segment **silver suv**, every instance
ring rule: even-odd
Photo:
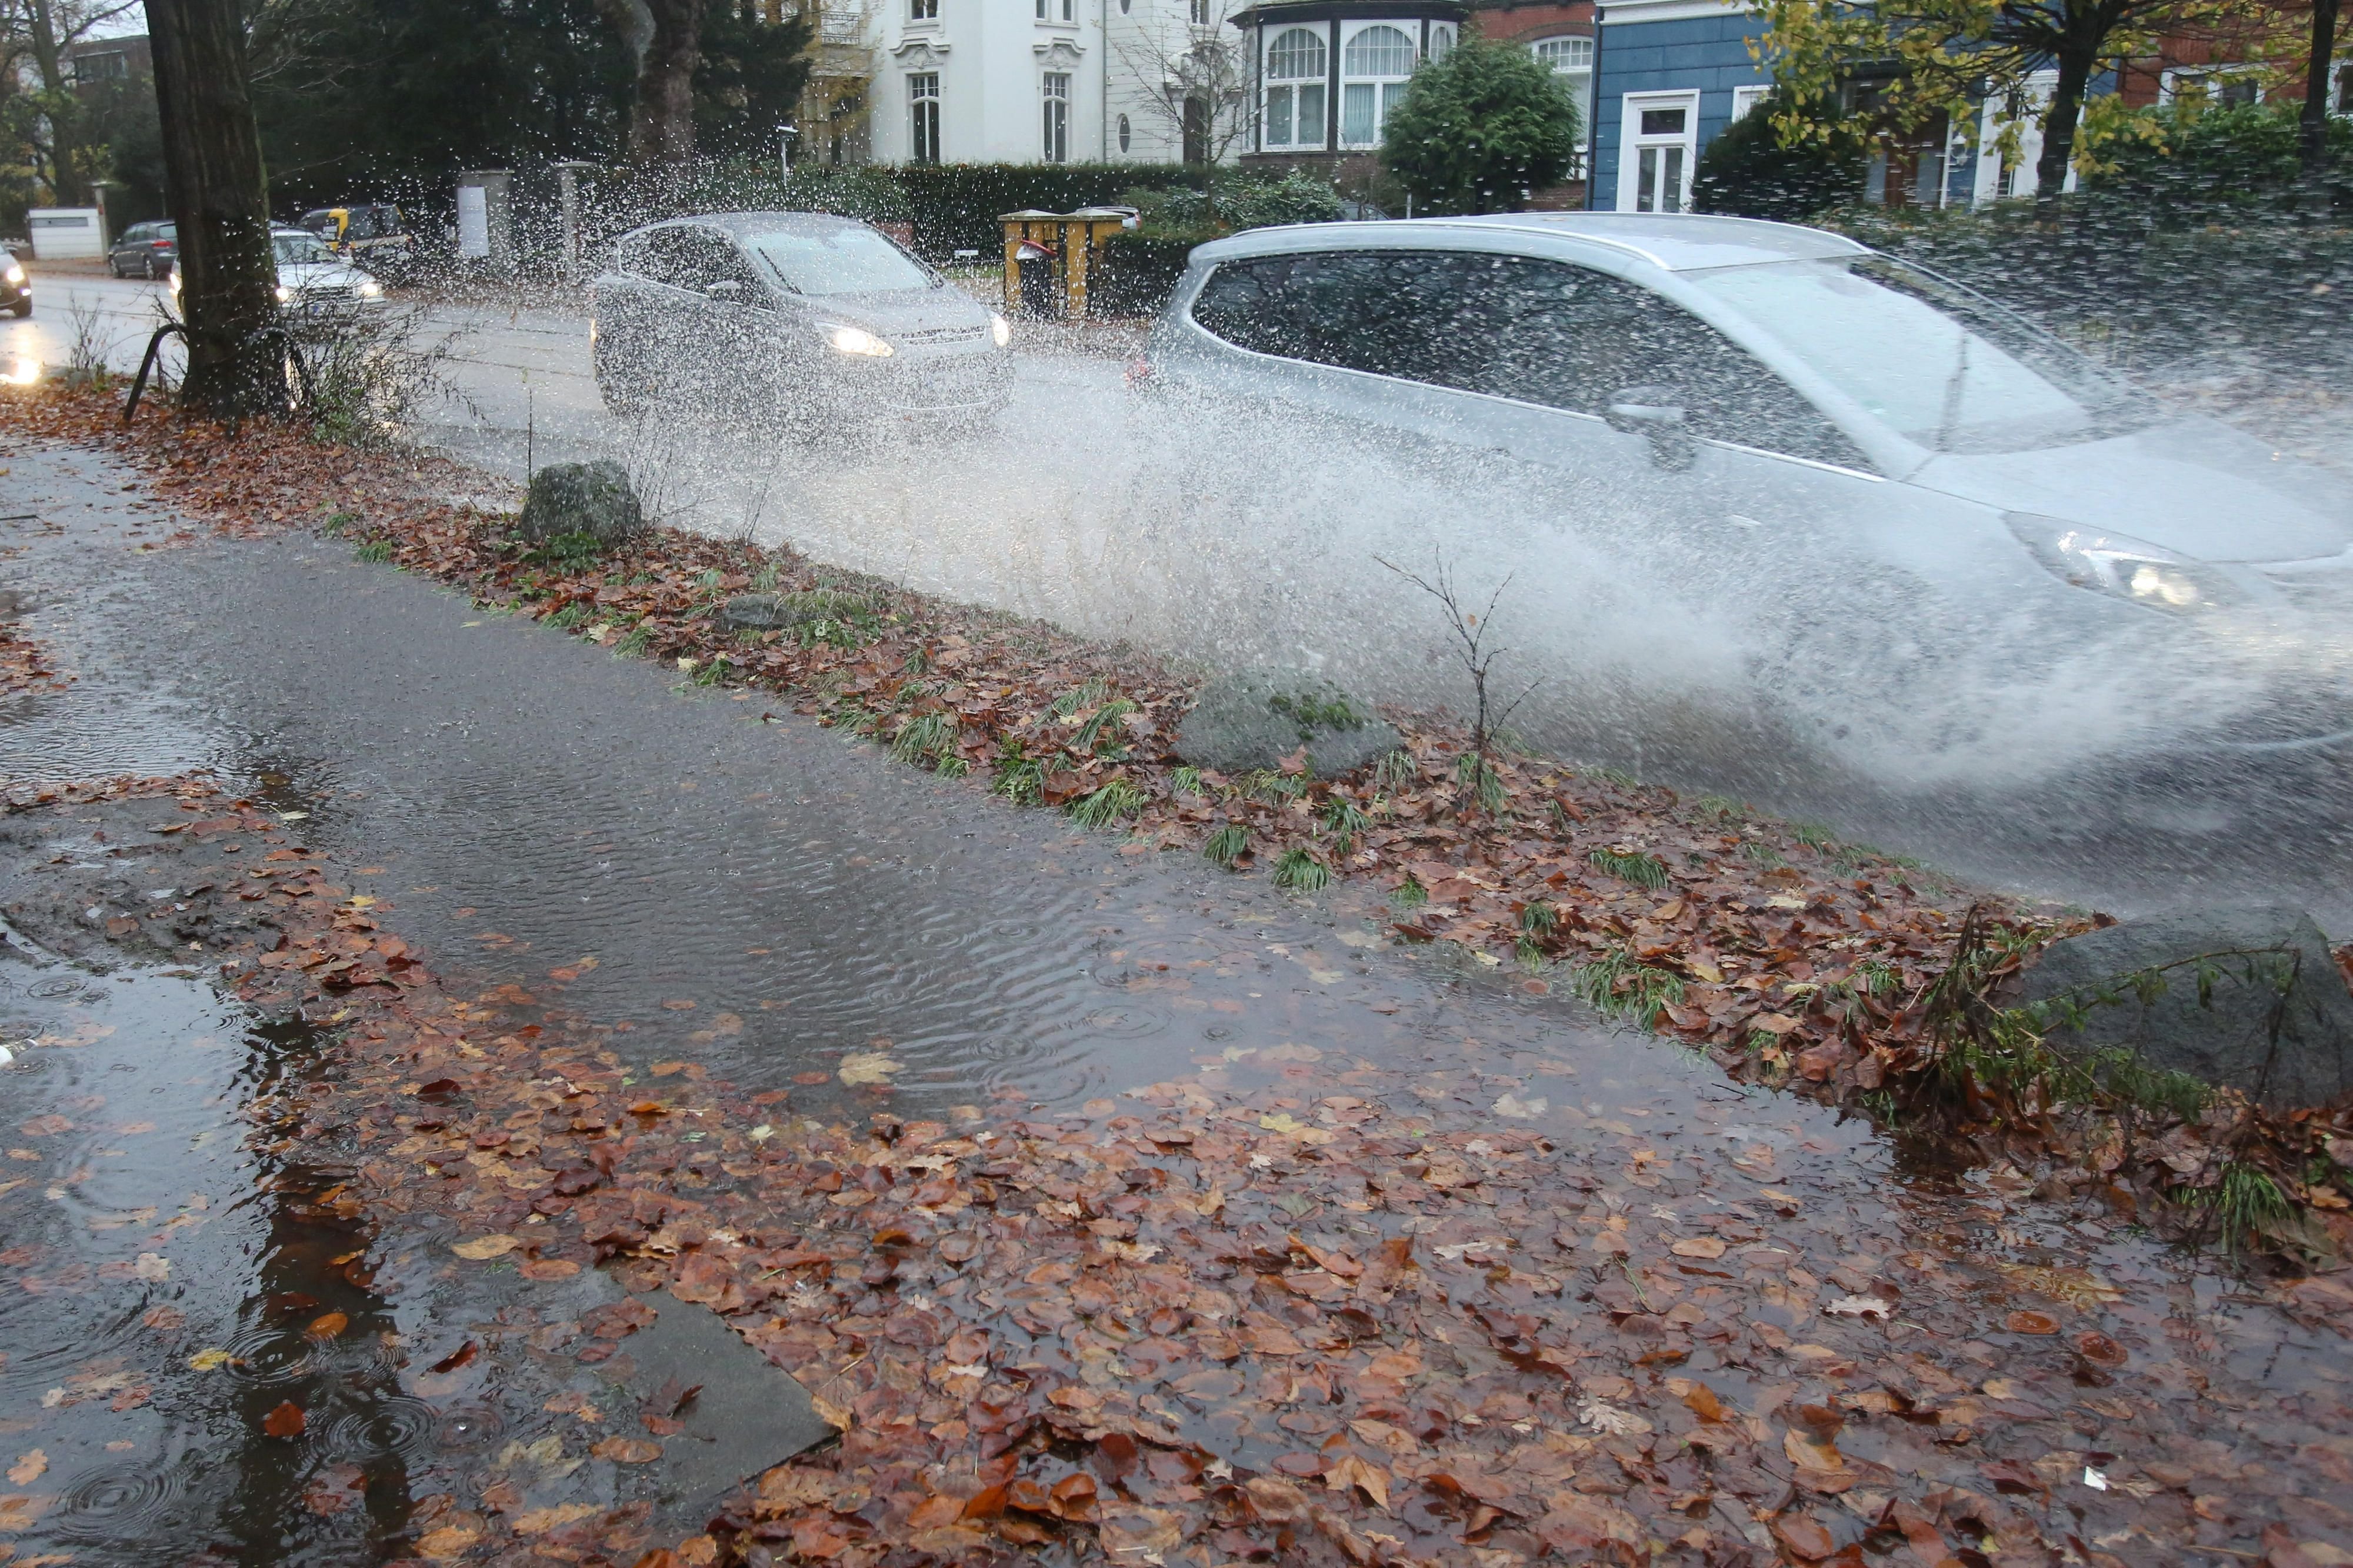
[[[1542,214],[1259,229],[1201,247],[1153,331],[1146,385],[1253,409],[1238,423],[1293,441],[1303,419],[1345,437],[1517,472],[1534,524],[1500,542],[1545,599],[1559,654],[1596,697],[1613,683],[1771,731],[1850,775],[1921,787],[1994,771],[2019,779],[2140,754],[2178,783],[2189,755],[2273,770],[2299,756],[2338,770],[2353,733],[2353,497],[2329,476],[2212,419],[2176,415],[1993,300],[1826,231],[1699,215]],[[1446,537],[1497,542],[1493,519],[1457,516],[1432,524]]]

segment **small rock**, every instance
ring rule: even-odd
[[[726,629],[763,631],[791,628],[824,622],[848,622],[876,614],[875,603],[861,594],[822,588],[794,594],[751,593],[733,596],[723,605],[719,619]]]
[[[2060,1051],[2077,1056],[2121,1047],[2133,1050],[2149,1068],[2181,1072],[2209,1084],[2240,1089],[2268,1109],[2281,1110],[2324,1105],[2353,1092],[2353,1002],[2324,934],[2306,911],[2288,907],[2242,906],[2211,909],[2132,921],[2055,942],[2021,978],[2016,1001],[2041,1002],[2061,997],[2089,1007],[2080,1028],[2054,1028],[2049,1042]],[[2167,965],[2162,988],[2144,1000],[2132,978]],[[2211,953],[2211,984],[2202,998],[2198,965],[2183,962]],[[2276,1045],[2270,1026],[2284,994]],[[2118,999],[2095,1002],[2104,992]]]
[[[786,627],[797,623],[797,618],[783,597],[773,594],[754,593],[736,595],[729,599],[722,608],[720,618],[722,626],[728,629],[763,631]]]
[[[517,531],[534,544],[563,535],[586,535],[607,546],[619,544],[643,531],[647,523],[624,467],[609,458],[585,464],[557,464],[540,469],[532,479]]]
[[[1398,747],[1401,739],[1396,728],[1373,716],[1371,705],[1319,677],[1271,669],[1251,669],[1221,676],[1208,682],[1182,722],[1176,740],[1176,752],[1192,764],[1230,774],[1272,769],[1304,745],[1308,765],[1317,777],[1329,778],[1347,773]]]

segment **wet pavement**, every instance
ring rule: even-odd
[[[2085,1210],[1917,1165],[1861,1122],[1726,1081],[1704,1058],[1603,1028],[1507,975],[1396,948],[1357,892],[1301,901],[913,771],[752,697],[711,696],[667,670],[495,615],[313,537],[173,542],[176,520],[141,510],[129,472],[83,453],[13,451],[0,486],[7,576],[70,687],[0,704],[0,774],[16,781],[208,769],[334,863],[348,892],[506,1020],[577,1030],[614,1055],[624,1088],[677,1062],[815,1114],[1066,1114],[1100,1097],[1190,1076],[1213,1091],[1316,1052],[1411,1076],[1430,1114],[1540,1132],[1577,1156],[1615,1161],[1638,1145],[1709,1171],[1743,1160],[1803,1205],[1816,1247],[1932,1258],[1966,1277],[1953,1299],[1988,1305],[2072,1269],[2104,1281],[2093,1302],[2142,1357],[2100,1440],[2125,1449],[2129,1421],[2212,1432],[2253,1496],[2322,1498],[2346,1441],[2343,1341],[2263,1301],[2212,1260],[2186,1259]],[[480,1534],[474,1498],[506,1476],[523,1511],[632,1497],[620,1466],[560,1468],[580,1451],[547,1424],[545,1401],[596,1373],[533,1345],[596,1301],[594,1271],[506,1301],[441,1260],[449,1237],[420,1217],[375,1231],[338,1209],[332,1136],[246,1150],[247,1114],[309,1097],[319,1048],[312,1028],[247,1016],[158,949],[106,973],[71,942],[71,898],[7,950],[0,1016],[38,1044],[1,1080],[27,1154],[3,1180],[0,1405],[24,1479],[0,1505],[19,1555],[146,1562],[207,1531],[238,1562],[350,1561]],[[889,1094],[842,1082],[850,1058],[897,1063]],[[300,1442],[253,1436],[286,1403],[308,1412]],[[1225,1436],[1238,1465],[1274,1461],[1273,1434]],[[55,826],[40,865],[103,853]],[[2206,1560],[2251,1557],[2251,1537],[2221,1532]],[[144,888],[127,871],[111,897],[184,890],[185,875]],[[2167,1530],[2190,1504],[2151,1474]],[[2158,1562],[2155,1542],[2121,1535],[2102,1550]],[[2346,1517],[2308,1502],[2306,1529],[2345,1532]],[[1672,1178],[1658,1203],[1714,1205]]]

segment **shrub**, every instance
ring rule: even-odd
[[[1858,142],[1838,123],[1826,127],[1828,135],[1785,147],[1772,121],[1783,104],[1777,92],[1716,136],[1701,155],[1694,172],[1693,204],[1696,211],[1800,223],[1819,213],[1857,200],[1863,187],[1867,160]]]
[[[1577,107],[1550,68],[1522,45],[1471,37],[1443,58],[1418,68],[1385,126],[1381,162],[1430,213],[1480,213],[1517,210],[1534,190],[1558,183],[1574,164],[1583,135]]]

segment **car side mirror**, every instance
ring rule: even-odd
[[[1673,388],[1655,384],[1624,388],[1613,395],[1603,416],[1610,427],[1621,434],[1644,436],[1650,443],[1653,465],[1663,469],[1679,472],[1691,467],[1696,457],[1695,445],[1684,424],[1685,413],[1680,394]]]

